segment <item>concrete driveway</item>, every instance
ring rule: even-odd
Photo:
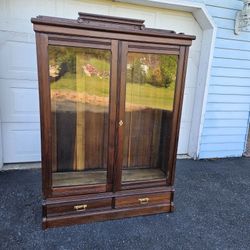
[[[175,205],[177,210],[173,213],[102,222],[61,228],[49,229],[42,232],[41,225],[41,174],[39,169],[2,171],[0,175],[0,250],[19,249],[121,249],[198,249],[250,249],[250,158],[238,158],[236,159],[206,160],[199,161],[187,160],[177,160]]]

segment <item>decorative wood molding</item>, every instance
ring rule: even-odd
[[[131,34],[152,36],[159,37],[163,37],[174,38],[182,40],[190,41],[196,39],[196,37],[191,35],[186,35],[182,33],[177,34],[174,30],[167,30],[151,28],[146,28],[144,24],[144,20],[125,18],[116,17],[112,16],[91,14],[79,12],[79,17],[76,19],[70,19],[54,17],[46,16],[40,16],[40,15],[35,18],[31,18],[31,21],[34,25],[34,30],[40,32],[36,25],[41,25],[56,26],[66,28],[84,29],[100,31],[106,31],[110,32]]]
[[[3,166],[3,156],[2,147],[2,143],[1,128],[1,116],[0,118],[0,170]]]
[[[119,28],[130,29],[139,30],[143,30],[145,29],[144,20],[135,19],[127,18],[120,18],[112,16],[100,15],[79,12],[78,22],[84,24],[94,26],[108,27]]]

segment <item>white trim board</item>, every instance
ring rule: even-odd
[[[198,70],[197,87],[195,95],[195,99],[190,134],[188,150],[188,155],[195,159],[199,157],[200,143],[206,109],[209,83],[210,73],[216,37],[216,27],[204,4],[187,2],[188,1],[164,0],[113,0],[116,2],[120,2],[154,7],[170,9],[191,12],[194,17],[201,27],[203,31],[202,48],[201,46],[200,62]]]

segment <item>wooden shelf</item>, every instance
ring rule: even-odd
[[[161,169],[157,169],[157,168],[152,169],[146,168],[148,169],[129,169],[123,170],[122,175],[122,182],[140,181],[156,179],[162,179],[166,178],[165,174]]]
[[[107,171],[97,170],[91,170],[93,171],[63,172],[54,173],[52,174],[53,186],[56,187],[64,186],[79,185],[103,184],[107,183],[106,182]],[[148,169],[150,168],[144,169],[140,169],[136,168],[138,169],[124,169],[122,173],[122,182],[140,181],[156,179],[161,179],[166,178],[165,174],[162,170],[158,169]]]
[[[78,171],[76,172],[63,172],[53,173],[52,176],[52,182],[54,187],[65,186],[78,185],[82,185],[101,184],[106,184],[106,181],[107,171]]]

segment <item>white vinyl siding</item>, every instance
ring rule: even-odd
[[[209,12],[213,18],[217,26],[217,38],[215,44],[214,56],[212,64],[210,83],[208,93],[207,106],[201,140],[199,158],[213,158],[220,157],[241,156],[244,152],[246,145],[246,141],[248,129],[250,106],[250,31],[241,32],[238,36],[234,34],[234,25],[236,12],[242,9],[243,1],[233,0],[220,1],[214,0],[206,0],[204,1],[198,1],[205,3]]]

